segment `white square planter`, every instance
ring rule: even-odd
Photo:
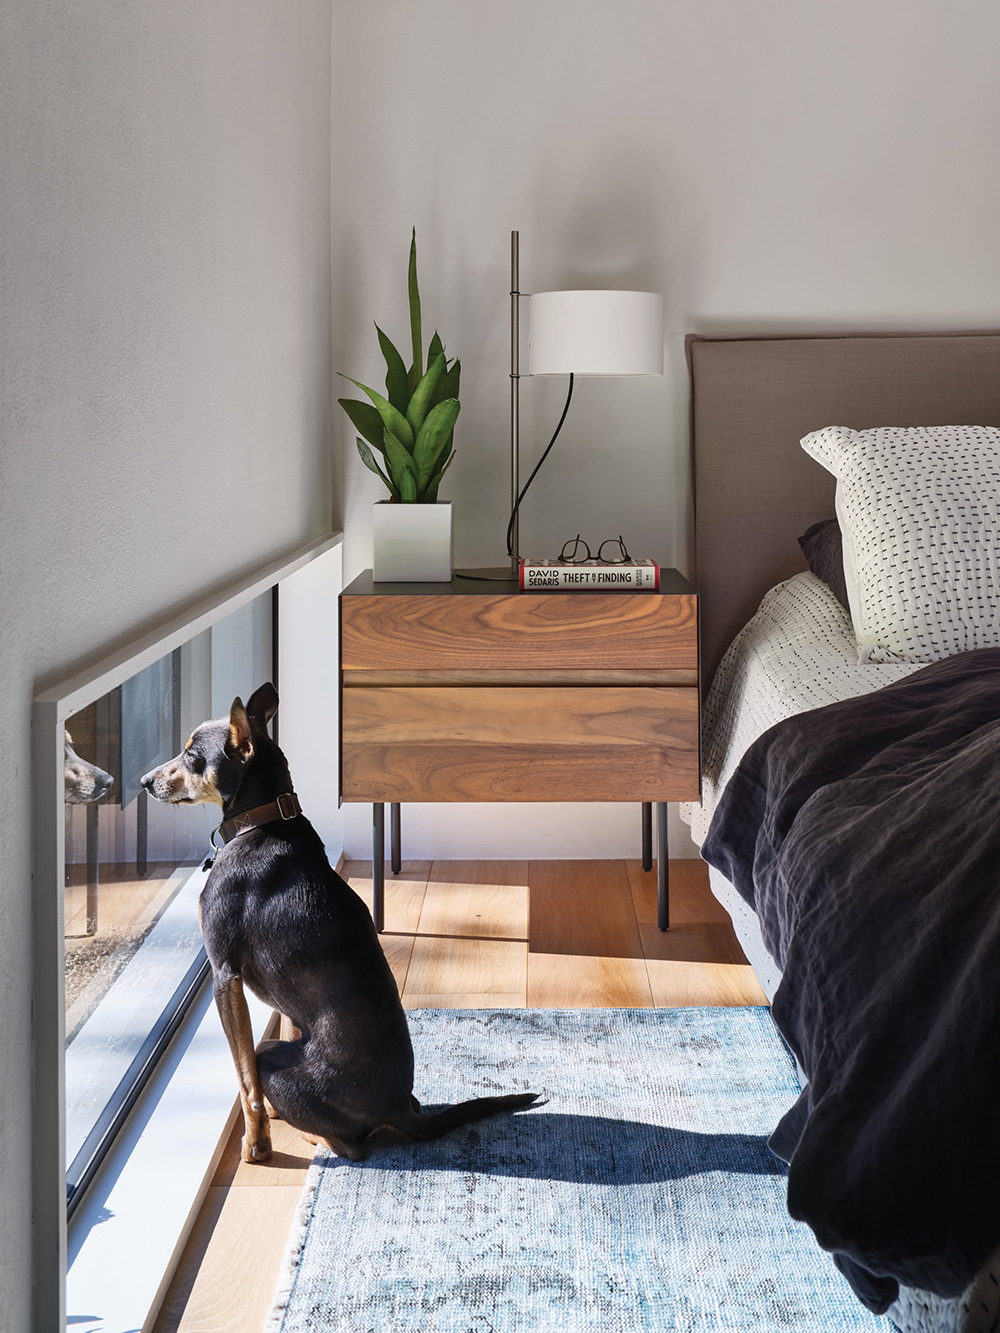
[[[451,501],[428,504],[396,503],[380,500],[373,507],[373,576],[375,581],[392,582],[450,582],[453,575],[453,538]]]

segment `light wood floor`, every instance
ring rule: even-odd
[[[655,872],[643,872],[639,861],[404,862],[399,877],[387,876],[385,949],[406,1007],[662,1007],[766,1004],[766,999],[741,951],[726,914],[709,893],[705,864],[691,860],[671,862],[671,931],[662,934],[656,927]],[[247,1166],[238,1160],[238,1130],[233,1131],[164,1301],[152,1333],[261,1333],[313,1149],[281,1122],[272,1123],[273,1155],[266,1164]],[[371,864],[353,861],[343,871],[353,887],[370,901]]]

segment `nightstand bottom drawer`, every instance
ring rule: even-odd
[[[398,802],[585,801],[659,801],[700,799],[698,691],[689,687],[482,687],[424,686],[416,687],[344,687],[342,733],[342,797],[348,801]]]

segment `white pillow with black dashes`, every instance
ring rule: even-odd
[[[1000,645],[1000,428],[975,426],[888,427],[857,431],[844,427],[830,427],[805,436],[801,447],[837,478],[836,510],[843,537],[844,563],[852,622],[862,661],[927,663],[966,650]]]

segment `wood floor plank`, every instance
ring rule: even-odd
[[[393,874],[387,866],[385,876],[385,930],[395,933],[414,933],[417,928],[432,863],[428,861],[412,861],[402,860],[400,874]],[[373,897],[372,861],[351,860],[345,864],[342,875],[371,910]]]
[[[566,861],[530,861],[528,869],[530,911],[529,916],[529,948],[532,953],[603,958],[639,959],[643,957],[628,874],[623,861],[570,860]]]
[[[582,957],[578,955],[548,954],[531,951],[528,956],[527,977],[527,1006],[533,1008],[654,1007],[645,963],[642,959],[615,957]]]
[[[528,861],[439,861],[433,863],[419,921],[419,934],[426,935],[527,940],[528,926]]]
[[[408,934],[392,935],[384,931],[379,937],[380,944],[392,971],[398,991],[401,997],[404,991],[413,948],[413,936]]]
[[[415,939],[404,994],[404,1004],[409,994],[525,994],[527,943],[520,941],[477,939],[456,939],[419,936]]]
[[[702,964],[746,964],[747,961],[730,922],[690,923],[675,923],[672,918],[670,929],[662,932],[656,924],[642,924],[639,928],[644,956],[647,960],[680,961]]]
[[[247,1164],[240,1159],[240,1141],[243,1130],[243,1120],[240,1114],[230,1135],[212,1181],[213,1187],[259,1188],[301,1183],[314,1154],[314,1146],[306,1142],[299,1133],[283,1121],[271,1121],[272,1155],[264,1162]]]
[[[287,1238],[300,1200],[302,1187],[300,1183],[241,1190],[211,1187],[184,1252],[174,1280],[153,1327],[155,1333],[260,1333],[270,1308]]]
[[[671,929],[676,924],[719,922],[729,922],[728,914],[712,893],[709,884],[707,863],[694,859],[674,859],[669,863],[669,888]],[[643,872],[640,859],[626,861],[636,918],[640,924],[657,925],[657,884],[655,861],[651,871]]]
[[[646,965],[654,1003],[657,1008],[754,1006],[768,1004],[767,998],[749,964],[705,963],[690,961],[665,961],[649,959]]]
[[[525,994],[523,990],[519,992],[503,993],[439,993],[433,994],[407,993],[403,998],[404,1009],[430,1008],[453,1009],[475,1009],[482,1008],[513,1009],[525,1007]]]
[[[419,921],[431,867],[431,861],[404,861],[398,875],[387,872],[385,879],[385,927],[379,939],[396,981],[397,988],[402,996],[411,957],[413,938]],[[344,864],[342,875],[371,909],[373,899],[372,861],[351,861]]]

